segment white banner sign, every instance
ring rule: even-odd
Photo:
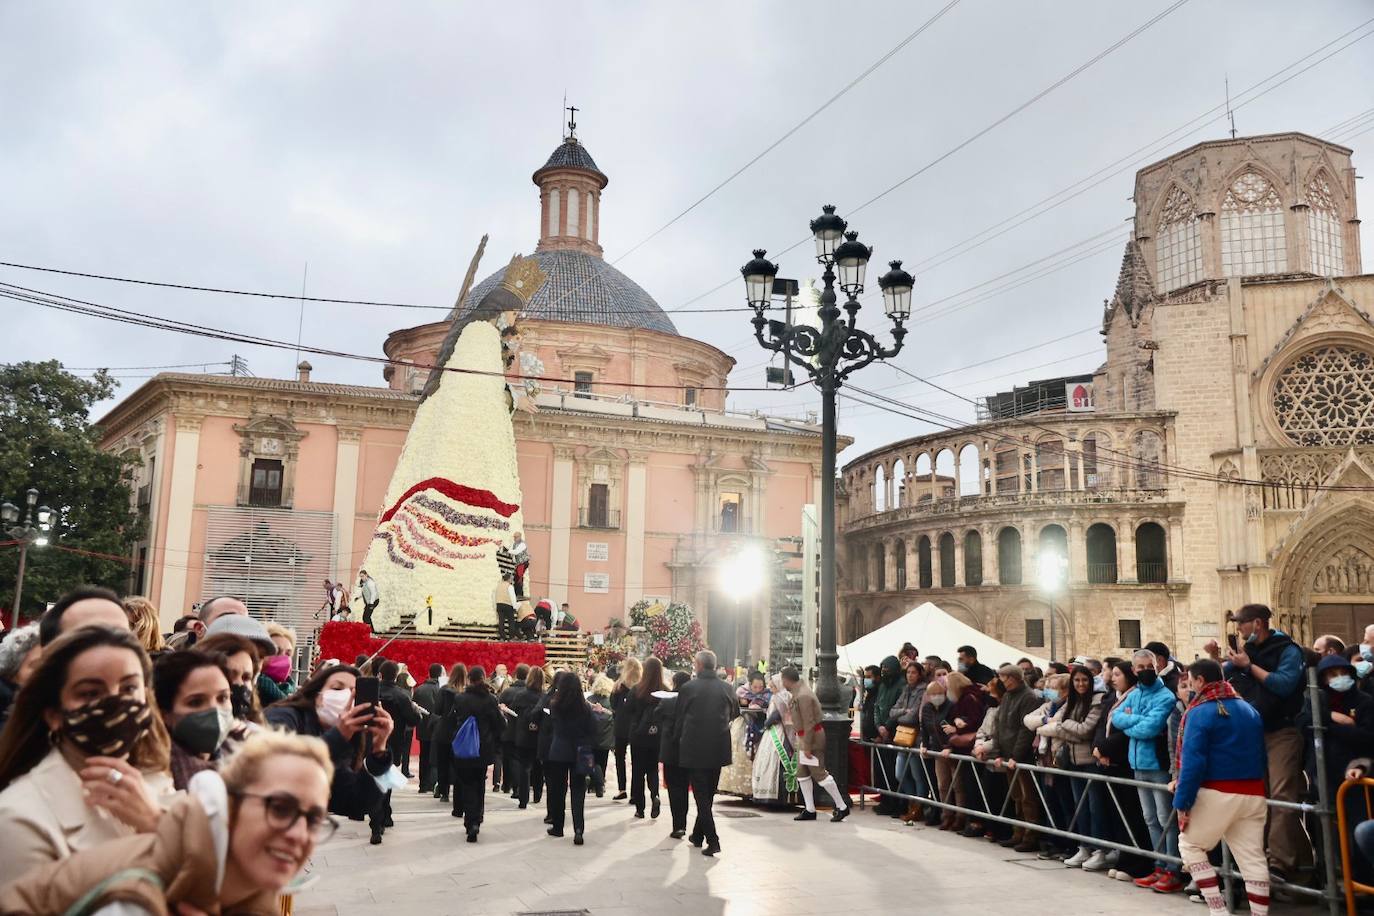
[[[610,589],[610,578],[609,574],[601,573],[590,573],[584,573],[584,593],[608,593]]]
[[[1065,384],[1065,399],[1068,412],[1090,412],[1095,410],[1095,405],[1093,393],[1093,384],[1089,382],[1074,382]]]

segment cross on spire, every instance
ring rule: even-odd
[[[575,135],[576,125],[576,114],[579,109],[574,106],[565,106],[565,110],[569,112],[568,129],[568,139],[576,139]]]

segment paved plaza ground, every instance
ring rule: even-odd
[[[506,796],[491,793],[479,844],[466,844],[461,822],[451,817],[447,806],[417,793],[414,783],[394,800],[396,824],[380,847],[369,846],[366,825],[346,820],[336,837],[318,851],[311,867],[319,882],[296,898],[296,916],[472,916],[584,910],[595,916],[699,916],[894,912],[912,907],[1007,908],[1079,913],[1204,915],[1206,908],[1179,895],[1164,896],[980,842],[954,837],[932,828],[905,827],[895,820],[858,810],[842,824],[793,822],[793,811],[774,811],[723,798],[716,807],[723,854],[707,859],[685,841],[672,841],[665,794],[661,818],[637,820],[626,803],[588,797],[586,846],[573,847],[570,824],[564,839],[546,837],[542,803],[521,813]]]

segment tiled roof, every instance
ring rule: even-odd
[[[651,296],[636,283],[601,258],[581,251],[558,249],[533,254],[549,279],[535,295],[526,311],[529,317],[544,320],[569,321],[624,328],[642,328],[677,335],[674,323]],[[505,267],[475,285],[459,308],[450,318],[460,318],[475,307],[501,281]]]
[[[195,373],[161,372],[154,376],[153,381],[196,384],[209,386],[287,392],[306,394],[313,393],[340,396],[351,396],[406,401],[417,401],[417,395],[380,386],[367,386],[322,382],[301,382],[297,380]]]
[[[535,174],[551,168],[577,168],[591,171],[605,177],[588,152],[576,139],[569,138],[557,147],[543,166]]]

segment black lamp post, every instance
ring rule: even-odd
[[[4,526],[3,530],[10,540],[19,541],[19,556],[12,612],[12,626],[17,628],[19,624],[19,611],[26,565],[27,551],[30,545],[42,547],[47,544],[53,516],[52,510],[46,506],[37,506],[39,490],[31,488],[26,492],[26,505],[22,512],[22,522],[20,508],[9,502],[0,503],[0,521]]]
[[[806,371],[823,394],[823,422],[820,523],[822,542],[820,616],[820,640],[816,694],[825,713],[827,767],[843,789],[847,791],[847,745],[851,722],[840,701],[836,644],[837,619],[835,565],[836,395],[847,376],[877,359],[891,359],[901,351],[906,330],[903,323],[910,315],[913,277],[892,260],[889,271],[879,279],[886,313],[893,323],[893,347],[883,348],[869,332],[856,327],[866,268],[873,250],[861,243],[831,205],[825,205],[821,216],[810,223],[816,245],[816,258],[824,269],[819,311],[820,328],[770,319],[763,314],[770,306],[778,267],[765,259],[765,250],[754,250],[754,258],[741,269],[755,314],[752,320],[761,347],[782,354],[791,363]],[[837,269],[840,290],[846,295],[843,318],[836,294]]]

